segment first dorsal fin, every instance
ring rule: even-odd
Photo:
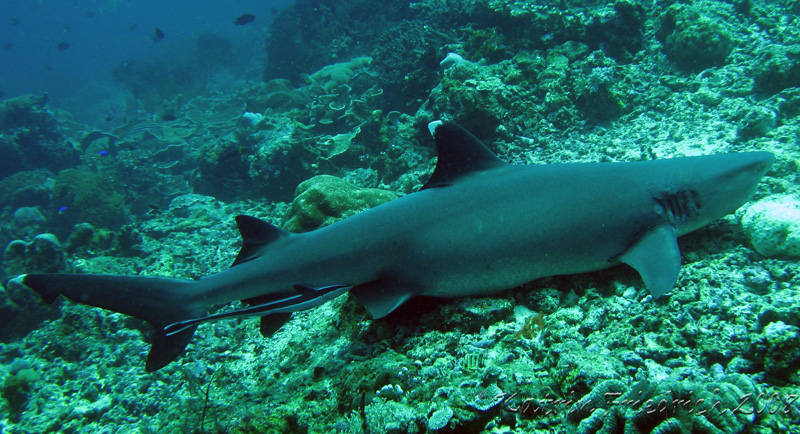
[[[507,164],[501,160],[478,139],[468,131],[453,123],[438,121],[429,123],[429,129],[436,143],[438,155],[438,160],[434,172],[422,189],[445,186],[452,184],[461,177],[477,172],[503,166]]]
[[[277,240],[290,236],[292,234],[265,221],[251,216],[243,215],[238,215],[235,220],[243,240],[242,248],[231,266],[235,266],[256,258],[262,255],[266,246]]]

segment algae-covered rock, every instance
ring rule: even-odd
[[[283,222],[282,227],[287,230],[294,232],[306,232],[320,228],[373,207],[397,198],[393,193],[383,190],[371,188],[359,188],[339,178],[328,175],[320,175],[303,182],[297,187],[294,200],[290,205]]]
[[[94,236],[94,228],[88,223],[80,223],[74,227],[72,232],[66,242],[65,249],[69,251],[75,250],[88,244]]]
[[[790,196],[775,196],[756,203],[749,207],[742,217],[742,224],[754,247],[761,254],[767,256],[783,256],[800,257],[800,201]]]
[[[696,10],[680,5],[673,5],[662,17],[662,22],[658,34],[664,44],[667,57],[681,68],[693,71],[702,70],[710,67],[723,65],[733,49],[734,43],[730,32],[715,20],[700,13]]]
[[[766,325],[761,334],[754,339],[753,352],[763,364],[765,372],[777,378],[791,379],[791,373],[796,371],[800,365],[800,328],[787,324],[782,321],[775,321]]]

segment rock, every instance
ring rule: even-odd
[[[55,235],[47,233],[38,235],[29,243],[19,240],[12,241],[8,244],[4,253],[4,262],[6,275],[11,276],[33,272],[51,273],[58,272],[64,265],[64,254],[62,246]]]
[[[746,210],[742,218],[742,224],[756,251],[765,256],[781,256],[800,257],[800,201],[790,196],[775,196],[755,203]]]
[[[76,225],[66,242],[65,249],[69,251],[77,249],[84,246],[90,242],[94,236],[94,228],[88,223],[81,223]]]
[[[461,63],[466,60],[460,55],[456,53],[450,52],[446,56],[440,63],[440,67],[443,69],[448,69],[451,67]]]
[[[657,34],[663,41],[667,57],[683,70],[698,71],[711,67],[723,65],[733,49],[734,43],[731,33],[714,18],[707,16],[697,9],[683,5],[672,5],[661,18],[661,26]]]
[[[39,226],[45,223],[46,219],[39,210],[37,207],[23,207],[16,210],[13,215],[14,222],[18,227],[35,226]]]

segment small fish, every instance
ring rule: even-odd
[[[3,48],[4,51],[6,51],[10,50],[13,46],[13,44],[11,43],[5,43],[2,48]]]
[[[166,114],[162,116],[162,120],[167,122],[176,120],[177,118],[175,115],[171,114]]]
[[[256,17],[252,14],[244,14],[240,16],[234,21],[235,26],[236,25],[245,25],[250,23],[254,21]]]
[[[85,15],[87,18],[91,18],[95,16],[95,12],[90,10],[86,11]]]
[[[247,150],[244,146],[238,146],[231,149],[219,155],[215,164],[219,164],[229,160],[236,159],[240,158]]]
[[[155,33],[152,39],[153,43],[156,43],[160,41],[164,38],[165,35],[163,31],[158,28],[155,28]]]
[[[130,125],[128,125],[118,129],[113,133],[118,136],[123,138],[136,137],[140,137],[143,133],[148,132],[151,134],[154,132],[160,132],[163,128],[160,124],[152,122],[143,122]]]
[[[21,21],[20,19],[15,17],[11,17],[10,19],[11,25],[13,25],[15,26],[21,23]]]
[[[70,43],[62,41],[63,42],[59,42],[56,46],[56,49],[59,51],[64,51],[70,47]]]
[[[138,26],[137,24],[133,24],[129,26],[129,31],[135,31]]]
[[[68,209],[68,207],[66,206],[61,206],[57,211],[59,215],[62,215],[66,213]]]
[[[108,152],[104,150],[100,150],[98,153],[99,156],[104,157],[108,156],[109,154]]]
[[[270,8],[270,12],[272,16],[277,15],[278,11],[278,9],[274,7]]]

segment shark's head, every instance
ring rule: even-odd
[[[774,161],[773,154],[766,152],[750,152],[713,155],[699,158],[687,159],[687,165],[681,167],[675,179],[680,186],[677,193],[667,194],[656,199],[666,215],[670,218],[679,235],[693,231],[733,212],[746,202],[755,191],[759,181]]]

